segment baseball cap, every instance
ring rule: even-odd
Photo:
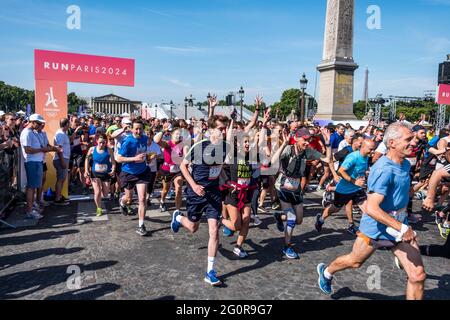
[[[417,132],[421,130],[425,130],[426,132],[426,128],[424,126],[420,125],[415,125],[412,129],[413,132]]]
[[[30,116],[29,120],[30,122],[34,122],[34,121],[42,123],[46,123],[46,122],[43,117],[39,114],[34,114]]]
[[[131,122],[130,118],[123,118],[122,121],[122,125],[128,124],[132,124],[132,120]]]
[[[4,111],[0,111],[0,116],[6,115],[5,114],[5,112]]]
[[[302,138],[306,140],[310,139],[311,137],[310,132],[309,134],[309,130],[305,129],[299,129],[301,130],[297,130],[296,134],[295,132],[295,137],[298,138]]]

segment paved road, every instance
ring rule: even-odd
[[[314,216],[320,209],[319,205],[307,208],[304,224],[296,229],[294,239],[302,259],[295,261],[288,261],[281,256],[282,235],[276,230],[271,215],[262,215],[263,224],[250,230],[249,239],[246,244],[250,257],[246,260],[237,260],[231,252],[236,238],[221,238],[221,246],[216,266],[226,285],[220,288],[212,288],[203,282],[203,275],[206,265],[207,247],[207,226],[203,223],[197,235],[190,235],[183,229],[175,236],[170,229],[170,216],[155,210],[149,210],[146,225],[152,232],[150,237],[142,238],[135,233],[136,217],[125,217],[119,214],[110,214],[107,220],[95,222],[77,222],[77,211],[86,211],[86,207],[93,204],[72,203],[70,207],[60,208],[50,207],[45,210],[45,218],[34,227],[15,230],[0,229],[0,299],[187,299],[202,300],[215,299],[250,300],[281,299],[404,299],[406,275],[394,266],[392,255],[386,251],[379,251],[359,270],[346,271],[336,276],[335,293],[332,297],[322,296],[317,286],[316,265],[321,262],[329,262],[336,256],[350,251],[354,237],[345,231],[346,221],[343,213],[329,219],[321,235],[314,230]],[[450,264],[446,259],[424,257],[427,274],[426,299],[450,299]],[[443,243],[431,219],[417,228],[421,244]],[[367,283],[375,279],[377,267],[380,272],[380,289],[369,290]],[[77,268],[80,272],[80,289],[76,288]],[[317,194],[309,194],[308,199],[319,201]]]

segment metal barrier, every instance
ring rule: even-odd
[[[5,217],[7,209],[10,207],[11,203],[15,200],[17,195],[21,192],[20,187],[21,166],[20,159],[21,158],[20,149],[11,150],[11,149],[0,150],[0,222],[10,227],[15,228],[10,224],[6,223],[3,219]]]

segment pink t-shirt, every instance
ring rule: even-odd
[[[167,141],[168,147],[164,147],[164,162],[161,168],[164,171],[172,173],[179,173],[180,171],[180,166],[173,161],[172,156],[172,152],[173,152],[179,156],[179,160],[181,161],[183,156],[183,146],[180,142],[180,144],[176,144],[171,141]]]

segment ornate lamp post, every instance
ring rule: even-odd
[[[241,112],[240,119],[241,123],[243,120],[243,104],[245,92],[242,86],[241,86],[239,91],[238,91],[240,99],[240,114]]]
[[[305,89],[306,91],[308,81],[305,75],[305,73],[303,73],[302,77],[300,80],[300,88],[302,92],[301,103],[301,123],[304,124],[305,120]]]

